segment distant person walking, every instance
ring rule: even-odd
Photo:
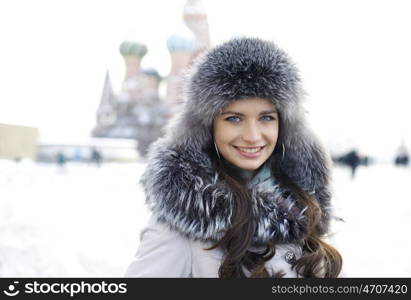
[[[345,159],[346,163],[351,169],[351,178],[354,179],[356,172],[357,167],[360,165],[361,160],[360,156],[357,151],[357,150],[354,149],[346,155]]]
[[[409,162],[409,154],[404,144],[402,144],[398,150],[397,154],[394,161],[395,166],[404,166],[404,167],[408,166]]]
[[[58,151],[56,155],[56,159],[58,167],[59,170],[62,171],[64,170],[67,162],[67,158],[63,151]]]
[[[95,148],[93,148],[92,151],[92,158],[91,156],[92,162],[96,163],[97,166],[100,167],[102,162],[103,157],[102,156],[101,152],[99,151]]]
[[[407,152],[402,152],[397,155],[395,159],[395,165],[398,166],[408,166],[409,164],[409,156]]]
[[[81,151],[79,148],[76,148],[74,154],[74,160],[78,162],[80,162],[82,158]]]

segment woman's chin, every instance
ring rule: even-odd
[[[235,163],[236,166],[244,170],[253,171],[257,170],[263,163],[264,162],[255,161],[257,162],[248,162],[240,161]]]

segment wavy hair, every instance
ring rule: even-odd
[[[220,247],[226,252],[218,272],[220,278],[250,278],[282,277],[286,274],[281,270],[275,270],[270,274],[265,267],[265,263],[271,259],[276,253],[276,242],[267,243],[264,253],[257,253],[249,251],[254,233],[256,229],[256,224],[253,214],[251,197],[244,181],[226,168],[215,150],[212,154],[214,166],[229,187],[234,193],[236,199],[231,222],[232,226],[226,231],[222,239],[206,250],[210,250]],[[304,191],[287,176],[281,169],[281,161],[272,157],[282,157],[278,145],[281,145],[282,136],[281,132],[275,149],[270,158],[272,173],[282,188],[289,191],[301,207],[307,207],[305,214],[308,227],[303,240],[303,255],[292,264],[292,268],[297,272],[298,276],[309,278],[333,278],[338,276],[342,267],[342,258],[337,249],[325,242],[322,236],[317,229],[323,213],[316,199]]]

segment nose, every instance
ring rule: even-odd
[[[261,131],[261,130],[258,126],[258,125],[253,122],[252,123],[246,124],[244,128],[243,129],[242,139],[246,142],[250,144],[256,143],[260,141],[262,136]]]

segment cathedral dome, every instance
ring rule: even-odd
[[[151,67],[149,68],[147,68],[143,69],[143,73],[147,76],[153,77],[157,79],[157,80],[161,80],[161,77],[157,70]]]
[[[168,38],[167,43],[167,47],[170,52],[188,52],[192,51],[195,47],[195,40],[193,36],[188,34],[184,34],[176,33],[177,34],[173,34]]]
[[[126,40],[121,43],[121,44],[119,48],[121,55],[126,56],[132,56],[143,57],[147,52],[147,46],[139,42],[132,40]]]

